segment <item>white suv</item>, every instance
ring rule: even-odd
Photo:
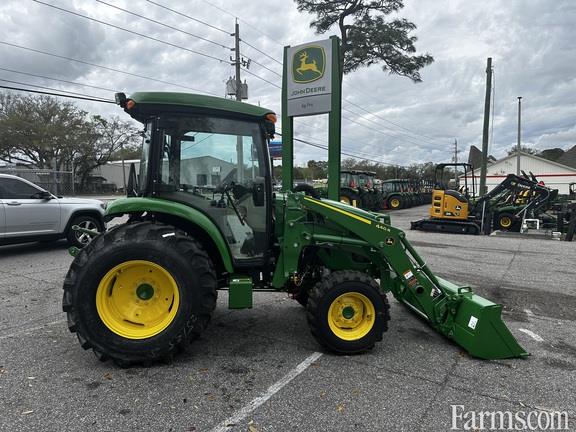
[[[66,238],[71,245],[78,247],[84,247],[91,239],[88,234],[72,230],[72,226],[76,225],[90,230],[101,231],[105,230],[105,224],[103,219],[105,204],[99,200],[74,198],[60,198],[24,179],[12,175],[0,174],[0,245],[36,241],[46,241]]]

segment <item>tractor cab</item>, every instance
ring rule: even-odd
[[[271,184],[270,163],[267,153],[267,140],[273,135],[275,115],[269,111],[261,108],[203,95],[154,93],[134,93],[128,101],[120,94],[120,103],[131,116],[144,125],[142,152],[137,185],[129,188],[135,196],[156,198],[171,203],[178,203],[200,212],[210,219],[222,233],[235,260],[255,263],[261,260],[269,246]],[[209,105],[211,116],[204,107]]]

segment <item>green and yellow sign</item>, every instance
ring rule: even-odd
[[[323,47],[319,46],[308,46],[295,52],[292,59],[292,78],[295,83],[310,83],[323,78],[326,65],[326,55]]]
[[[297,116],[317,114],[330,112],[332,107],[331,101],[332,85],[332,41],[327,39],[287,48],[287,67],[285,71],[287,78],[287,106],[289,116]]]

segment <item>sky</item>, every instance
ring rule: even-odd
[[[378,65],[359,69],[343,78],[342,145],[343,151],[386,163],[401,165],[426,162],[448,162],[454,157],[454,141],[458,142],[459,160],[466,160],[471,144],[481,148],[486,84],[486,60],[492,56],[494,83],[490,152],[499,159],[517,142],[518,96],[522,97],[522,144],[537,150],[559,147],[566,150],[576,144],[576,1],[570,0],[405,0],[403,9],[395,14],[416,23],[417,53],[431,53],[436,62],[421,70],[422,83],[383,72]],[[182,91],[224,96],[226,80],[235,73],[230,61],[235,19],[239,19],[242,57],[251,61],[248,71],[241,74],[249,86],[249,103],[264,106],[281,114],[280,93],[283,47],[326,38],[339,33],[337,28],[319,36],[308,26],[314,16],[298,12],[294,2],[287,0],[1,0],[0,9],[0,85],[36,89],[43,87],[111,99],[115,91]],[[295,118],[295,137],[321,145],[327,142],[327,115]],[[326,160],[328,151],[301,143],[295,143],[295,162],[300,165],[311,159]],[[119,107],[110,104],[77,101],[78,106],[90,113],[125,116]],[[95,19],[91,20],[67,12],[63,9]],[[36,51],[44,51],[61,57],[47,56]],[[150,19],[145,20],[118,7]],[[177,13],[157,5],[167,6]]]

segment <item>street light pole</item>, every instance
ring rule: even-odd
[[[492,78],[492,58],[487,58],[486,79],[486,86],[485,103],[483,127],[482,150],[482,155],[480,175],[480,184],[479,197],[485,194],[487,170],[488,143],[489,137],[489,128],[490,106],[491,100]]]
[[[517,152],[516,150],[517,156],[516,158],[517,162],[517,169],[516,175],[520,176],[521,169],[520,164],[521,154],[520,156],[521,146],[521,101],[522,97],[518,97],[518,120],[517,141]]]

